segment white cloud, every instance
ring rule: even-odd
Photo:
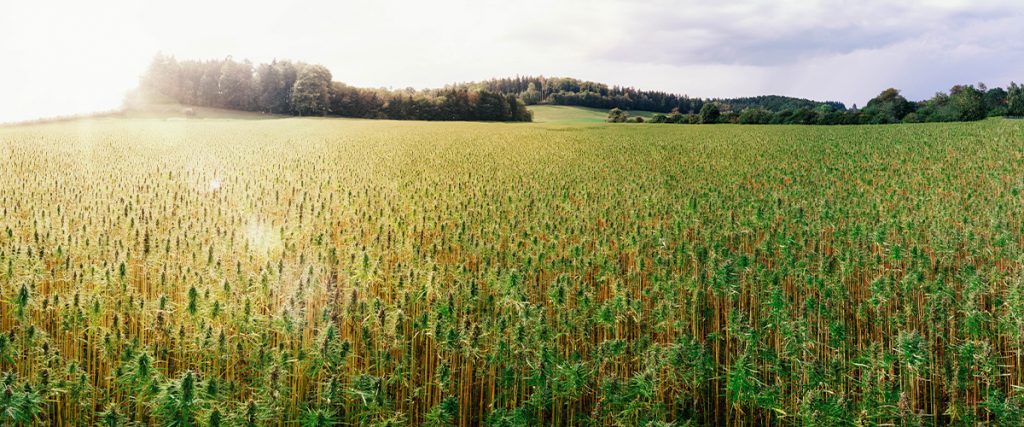
[[[522,74],[561,75],[708,97],[778,94],[862,103],[887,86],[901,88],[910,98],[923,98],[954,84],[981,81],[1000,86],[1024,75],[1024,54],[1024,3],[1013,0],[966,1],[740,0],[727,3],[695,0],[495,1],[452,0],[395,2],[315,1],[298,3],[191,0],[146,3],[127,0],[89,2],[44,0],[0,4],[0,121],[115,108],[158,50],[191,60],[229,56],[262,62],[281,57],[328,65],[337,80],[360,86],[433,87],[455,82]]]

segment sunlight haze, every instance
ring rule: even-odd
[[[96,2],[7,2],[0,7],[0,52],[6,65],[0,69],[0,122],[115,109],[158,51],[182,59],[216,59],[228,56],[259,62],[277,58],[324,64],[336,80],[360,87],[427,88],[453,83],[519,75],[563,76],[703,97],[722,97],[776,94],[861,104],[886,87],[900,87],[909,99],[924,99],[955,84],[983,82],[1003,86],[1024,67],[1024,5],[1013,1],[909,1],[897,6],[881,1],[738,1],[725,8],[698,1],[536,1],[510,2],[490,1],[390,2],[311,1],[298,6],[285,3],[186,1],[171,2],[100,1]]]

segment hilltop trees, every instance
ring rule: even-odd
[[[237,62],[230,57],[223,60],[203,61],[178,61],[169,56],[157,55],[148,70],[141,78],[138,90],[126,100],[126,104],[162,103],[175,102],[183,104],[278,114],[311,115],[332,115],[350,117],[392,119],[429,120],[529,121],[533,116],[522,101],[514,95],[463,85],[434,90],[400,90],[355,88],[333,80],[330,71],[322,65],[275,61],[254,66],[250,61]]]
[[[755,106],[742,109],[738,112],[726,105],[722,107],[719,119],[710,122],[710,116],[714,114],[713,105],[722,105],[715,102],[705,103],[699,115],[699,123],[780,124],[802,124],[835,125],[973,121],[995,116],[1024,116],[1024,87],[1011,82],[1007,89],[987,87],[983,84],[973,85],[955,85],[948,93],[938,92],[930,99],[918,102],[909,101],[895,88],[886,89],[869,101],[863,109],[841,110],[826,102],[814,108],[799,108],[774,111]],[[670,116],[658,115],[651,123],[695,123],[695,120],[675,120]]]
[[[995,116],[1004,116],[1007,112],[1007,98],[1008,94],[1006,90],[1002,88],[997,87],[989,89],[985,92],[984,99],[985,107],[990,117]]]
[[[683,114],[697,114],[706,102],[717,102],[720,109],[738,112],[748,108],[760,108],[773,112],[803,108],[813,110],[824,104],[830,105],[837,110],[846,110],[846,106],[841,102],[828,101],[822,102],[785,96],[770,95],[735,98],[709,99],[692,98],[685,95],[652,90],[642,90],[630,87],[610,86],[600,83],[561,77],[520,77],[487,80],[483,82],[468,84],[472,87],[516,96],[528,105],[545,103],[559,105],[575,105],[598,109],[608,109],[617,108],[625,111],[636,110],[664,113],[678,111]]]
[[[816,110],[822,108],[828,108],[832,110],[846,110],[844,103],[833,101],[825,101],[821,102],[798,98],[774,95],[763,95],[765,96],[745,97],[728,99],[728,98],[709,100],[717,103],[721,106],[727,106],[730,111],[741,111],[747,108],[761,108],[771,112],[777,112],[787,110],[794,110],[802,108],[810,110]]]
[[[950,92],[950,101],[957,114],[957,119],[961,121],[971,121],[984,119],[987,115],[983,92],[972,85],[957,85],[952,88]]]
[[[984,92],[971,85],[958,85],[951,88],[949,95],[939,91],[934,97],[926,101],[918,102],[916,114],[907,121],[918,122],[940,122],[980,120],[988,116]]]
[[[537,83],[532,81],[528,83],[526,91],[521,94],[520,97],[526,105],[533,105],[538,104],[543,101],[544,96],[537,88]]]
[[[717,104],[718,103],[708,103],[703,105],[700,111],[700,120],[702,124],[712,124],[717,123],[721,115],[721,112]]]
[[[255,66],[248,61],[237,62],[231,58],[209,61],[178,61],[172,57],[160,54],[156,56],[140,82],[137,92],[129,101],[141,98],[149,102],[168,102],[279,114],[312,115],[334,115],[348,117],[429,120],[524,121],[532,119],[526,105],[547,104],[617,109],[621,112],[640,110],[671,114],[655,117],[654,123],[828,124],[876,124],[981,120],[988,116],[1024,115],[1024,96],[1020,85],[1012,84],[1007,88],[988,88],[984,85],[958,85],[925,101],[909,102],[895,87],[884,90],[862,109],[848,109],[840,102],[820,102],[776,95],[726,99],[703,99],[655,91],[646,91],[569,78],[519,77],[453,85],[433,90],[399,90],[358,88],[332,81],[330,70],[321,65],[275,61]]]
[[[293,111],[299,115],[326,115],[329,110],[329,106],[332,77],[330,72],[327,68],[320,65],[308,65],[301,68],[291,93],[291,102]]]
[[[229,57],[222,63],[220,71],[220,77],[218,81],[218,87],[222,107],[231,109],[242,110],[250,110],[253,106],[254,99],[253,86],[253,69],[252,65],[249,61],[237,62]]]
[[[1020,85],[1015,83],[1011,83],[1007,91],[1007,110],[1006,115],[1018,117],[1024,116],[1024,84]]]
[[[862,111],[871,118],[870,123],[897,123],[904,119],[907,115],[914,111],[914,105],[901,95],[897,89],[889,88],[880,93],[879,95],[869,101]]]
[[[740,124],[765,124],[770,123],[773,114],[769,111],[761,108],[747,108],[741,112],[738,119]]]
[[[274,112],[278,99],[288,96],[285,89],[283,80],[277,67],[276,68],[276,60],[274,64],[261,64],[256,71],[255,89],[256,93],[256,103],[259,110],[265,112]]]
[[[609,111],[607,121],[613,123],[619,123],[626,122],[629,117],[629,113],[622,110],[618,108],[614,108]]]
[[[202,72],[198,73],[199,77],[196,95],[193,102],[198,105],[205,106],[220,106],[221,93],[219,87],[220,65],[215,62],[210,62],[205,64],[192,63],[193,67],[187,67],[184,69],[195,68],[202,68]],[[185,98],[185,103],[190,103],[189,98]]]
[[[683,114],[697,114],[706,102],[717,102],[720,109],[738,112],[751,107],[762,108],[773,112],[800,108],[815,109],[822,105],[828,105],[838,110],[844,110],[845,106],[838,102],[820,102],[803,99],[773,95],[727,99],[703,99],[658,91],[641,90],[630,87],[612,86],[601,83],[570,78],[535,76],[519,76],[512,78],[494,79],[472,84],[469,86],[499,93],[516,95],[527,105],[545,104],[579,106],[604,109],[619,108],[623,110],[640,110],[667,113],[676,110]]]
[[[181,96],[181,82],[180,67],[175,58],[158,53],[153,60],[147,73],[148,78],[142,81],[140,88],[149,92],[161,94],[173,99]]]
[[[292,89],[297,79],[297,70],[295,65],[286,61],[279,62],[275,60],[269,64],[261,64],[256,70],[256,102],[259,110],[268,113],[285,114],[290,112],[291,98]]]

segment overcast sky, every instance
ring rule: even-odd
[[[259,63],[277,58],[325,64],[336,80],[359,86],[422,88],[519,74],[565,76],[704,97],[723,97],[776,94],[861,104],[889,86],[901,89],[909,99],[923,99],[954,84],[984,82],[993,87],[1024,80],[1024,0],[904,0],[900,1],[860,0],[734,0],[730,1],[556,0],[329,1],[277,2],[194,0],[163,1],[4,1],[0,8],[0,122],[116,108],[158,51],[183,59],[247,58]]]

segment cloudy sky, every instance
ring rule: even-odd
[[[116,108],[157,51],[182,59],[245,58],[260,62],[278,58],[325,64],[337,80],[358,86],[419,88],[519,74],[565,76],[706,97],[777,94],[862,104],[886,87],[898,87],[910,99],[923,99],[954,84],[984,82],[993,87],[1024,80],[1024,1],[1016,0],[767,0],[698,1],[682,0],[529,0],[353,1],[335,0],[292,2],[185,0],[159,2],[138,0],[62,1],[3,1],[0,8],[0,122]]]

